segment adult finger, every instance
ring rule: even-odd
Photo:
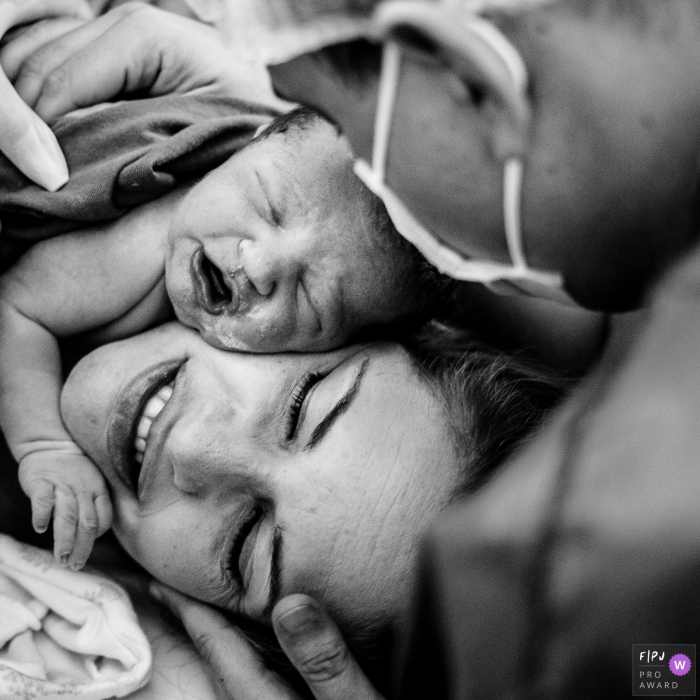
[[[213,608],[192,599],[162,584],[153,583],[150,589],[151,594],[170,609],[180,619],[198,651],[211,670],[211,677],[222,700],[229,700],[234,697],[238,700],[298,700],[298,696],[275,674],[268,669],[258,653],[238,630],[223,615]]]
[[[44,66],[34,66],[30,85],[24,82],[23,74],[18,77],[17,89],[40,116],[49,121],[71,110],[89,106],[137,91],[155,95],[189,91],[198,88],[228,85],[231,80],[231,57],[215,30],[198,23],[146,5],[128,4],[116,8],[97,20],[81,27],[40,49]],[[36,83],[41,85],[37,98]],[[86,43],[84,38],[89,35],[91,40]]]
[[[4,35],[9,29],[15,26],[44,19],[48,17],[67,16],[72,16],[87,20],[92,18],[93,14],[87,0],[0,0],[0,36]]]
[[[68,179],[68,167],[55,137],[49,128],[20,98],[5,75],[0,72],[0,120],[2,124],[0,131],[0,150],[29,178],[50,191],[58,190]]]
[[[18,95],[5,75],[0,73],[0,119],[2,126],[0,133],[0,150],[28,177],[51,191],[58,190],[68,179],[68,169],[64,157],[52,132],[27,106]],[[68,14],[86,19],[92,15],[86,0],[0,0],[0,37],[13,26],[51,16]]]
[[[61,36],[83,25],[84,20],[73,17],[64,17],[54,19],[39,21],[13,31],[3,39],[0,51],[0,67],[11,82],[15,81],[23,65],[42,47]]]
[[[381,696],[371,684],[349,650],[338,628],[325,611],[309,596],[297,594],[282,599],[275,607],[272,614],[273,625],[279,642],[292,663],[304,679],[317,700],[381,700]]]
[[[52,41],[46,41],[26,58],[14,78],[14,88],[28,106],[34,108],[45,87],[46,81],[68,60],[98,39],[125,16],[136,10],[136,6],[125,6],[120,10],[115,10],[94,21],[83,24],[69,32],[63,33]],[[103,100],[96,98],[95,103]]]

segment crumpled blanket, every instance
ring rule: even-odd
[[[165,195],[179,185],[192,182],[216,168],[249,142],[258,128],[268,123],[279,112],[267,106],[230,97],[207,90],[123,102],[71,113],[57,119],[51,126],[65,155],[70,171],[70,180],[58,192],[47,192],[25,176],[0,152],[0,204],[1,236],[35,241],[83,226],[118,218],[134,207]]]
[[[55,564],[50,552],[18,542],[7,535],[0,535],[0,700],[22,698],[98,700],[125,696],[146,684],[150,676],[152,661],[150,645],[140,627],[128,596],[122,588],[110,580],[92,574],[67,570]]]

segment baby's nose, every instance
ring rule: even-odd
[[[297,280],[301,271],[303,263],[303,252],[301,246],[282,240],[278,237],[267,237],[266,239],[254,241],[248,240],[242,242],[240,247],[241,253],[241,262],[248,278],[259,294],[263,296],[269,296],[279,287],[285,287]]]

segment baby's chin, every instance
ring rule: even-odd
[[[198,331],[203,339],[208,345],[224,351],[235,352],[258,353],[257,354],[283,352],[287,351],[287,347],[282,347],[278,341],[268,342],[264,337],[260,338],[258,334],[253,334],[253,338],[247,337],[251,334],[242,331],[233,319],[229,318],[227,323],[212,324],[208,318],[204,319],[196,317],[190,322],[180,319],[187,325]]]
[[[226,336],[222,337],[216,332],[210,328],[198,328],[201,336],[206,343],[215,348],[226,351],[254,353],[270,352],[265,350],[259,350],[253,345],[240,338],[233,336]]]
[[[293,332],[282,334],[267,335],[264,328],[257,328],[251,333],[234,332],[233,328],[224,329],[213,327],[209,324],[196,324],[195,328],[199,331],[203,339],[207,344],[225,351],[243,352],[261,354],[267,354],[301,352],[323,352],[334,350],[347,343],[347,340],[318,336],[312,338],[306,337],[302,334]]]
[[[353,339],[347,329],[335,328],[332,333],[322,333],[311,336],[288,322],[260,317],[222,315],[212,316],[188,305],[173,304],[176,315],[181,323],[199,332],[203,340],[212,347],[226,351],[266,354],[301,352],[324,352],[333,350],[350,343]]]

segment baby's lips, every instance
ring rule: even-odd
[[[210,315],[220,315],[224,313],[235,314],[240,304],[240,295],[237,283],[235,279],[225,274],[206,254],[202,246],[193,253],[190,263],[190,275],[198,307],[205,309]]]

